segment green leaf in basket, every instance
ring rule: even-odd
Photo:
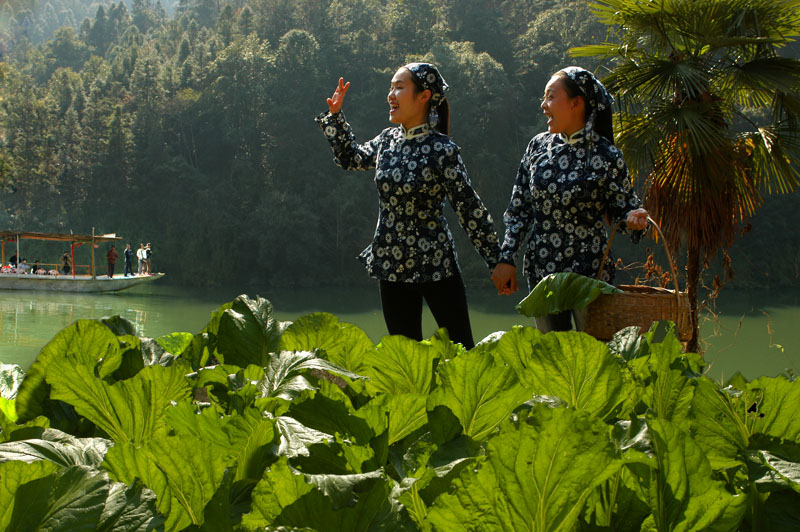
[[[528,317],[540,317],[568,310],[585,308],[601,294],[610,294],[621,293],[619,289],[605,282],[578,274],[570,272],[561,272],[546,276],[535,286],[528,296],[519,303],[516,308],[520,313]]]

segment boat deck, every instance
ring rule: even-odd
[[[164,277],[165,273],[158,273],[140,276],[131,276],[115,275],[112,279],[107,276],[98,276],[94,279],[89,275],[45,275],[6,273],[0,273],[0,290],[45,290],[75,292],[99,292],[123,290],[139,284],[153,281]]]

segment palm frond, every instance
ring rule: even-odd
[[[729,95],[738,106],[748,109],[770,106],[776,92],[793,93],[800,85],[800,62],[794,59],[775,56],[758,58],[739,65],[735,65],[724,70],[725,77],[720,80],[719,93]]]
[[[604,58],[615,57],[622,55],[621,45],[618,43],[611,43],[607,42],[602,44],[587,45],[569,48],[568,53],[573,57],[600,57]]]
[[[800,155],[800,139],[797,132],[765,127],[744,138],[751,141],[752,151],[751,163],[754,171],[758,178],[759,189],[769,194],[777,192],[783,194],[796,190],[800,184],[800,169],[798,169],[798,155]]]
[[[798,91],[786,92],[778,92],[774,95],[774,99],[771,106],[773,121],[776,123],[781,123],[790,128],[797,128],[800,121],[800,97],[798,97]]]
[[[698,98],[709,90],[707,69],[688,58],[680,59],[663,58],[652,56],[641,56],[624,63],[615,68],[603,81],[612,92],[620,94],[621,104],[628,105],[634,102],[679,101],[687,98],[692,99]]]

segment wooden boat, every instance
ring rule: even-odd
[[[89,235],[10,231],[0,231],[0,264],[4,265],[0,271],[0,290],[42,290],[76,292],[102,292],[123,290],[139,284],[150,282],[164,277],[165,273],[127,276],[120,274],[109,277],[102,272],[99,276],[96,271],[94,251],[100,243],[115,243],[123,240],[115,234]],[[66,242],[70,244],[69,256],[71,260],[71,273],[65,274],[52,268],[48,274],[21,273],[19,268],[4,267],[8,264],[6,257],[6,242],[16,243],[16,258],[20,258],[20,240],[32,240]],[[82,265],[75,263],[75,249],[83,245],[89,245],[91,252],[91,264]],[[123,251],[121,249],[117,264],[124,267]],[[87,268],[87,274],[77,274],[77,268]]]

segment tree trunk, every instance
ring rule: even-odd
[[[687,261],[687,289],[690,306],[690,316],[692,331],[692,335],[687,344],[686,352],[699,352],[699,339],[698,304],[698,288],[700,277],[700,249],[689,245]]]

